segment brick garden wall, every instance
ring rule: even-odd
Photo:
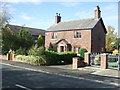
[[[20,59],[16,58],[15,58],[11,61],[21,62],[28,63]],[[7,55],[0,55],[0,59],[7,60],[8,60]]]

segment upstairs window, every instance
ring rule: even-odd
[[[74,32],[74,38],[81,38],[81,32]]]
[[[56,39],[57,37],[57,33],[52,33],[52,39]]]

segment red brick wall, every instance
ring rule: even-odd
[[[105,32],[102,24],[100,20],[92,31],[91,33],[93,34],[91,35],[92,37],[91,36],[92,42],[91,40],[92,44],[91,42],[92,48],[92,52],[103,52],[105,51]],[[102,50],[103,47],[103,51]]]
[[[91,51],[91,30],[76,30],[72,31],[64,31],[56,32],[57,34],[57,38],[55,39],[51,39],[52,35],[53,32],[46,32],[45,35],[45,46],[47,50],[49,47],[50,42],[53,43],[55,43],[62,39],[64,39],[69,42],[72,46],[72,51],[74,51],[74,47],[86,48],[90,53]],[[74,33],[75,31],[80,32],[81,32],[82,38],[74,38]]]

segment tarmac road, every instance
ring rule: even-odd
[[[103,78],[101,77],[101,81],[95,80],[94,80],[94,76],[90,76],[90,78],[89,79],[85,79],[89,76],[86,75],[83,79],[81,75],[81,77],[75,77],[69,76],[69,77],[65,75],[59,74],[50,73],[42,72],[35,70],[34,71],[32,70],[22,68],[18,67],[14,67],[14,65],[8,65],[2,64],[2,88],[21,88],[31,90],[34,88],[118,88],[118,86],[113,84],[113,85],[109,83],[109,81],[106,83],[105,84],[103,79],[103,82],[101,82]],[[96,79],[100,77],[95,77]],[[112,78],[114,82],[115,77],[114,79]]]

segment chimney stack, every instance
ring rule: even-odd
[[[95,11],[95,17],[93,18],[97,19],[101,18],[101,12],[99,6],[96,6]]]
[[[61,18],[60,13],[58,13],[60,14],[56,13],[55,20],[55,24],[59,24],[57,23],[61,22]]]

